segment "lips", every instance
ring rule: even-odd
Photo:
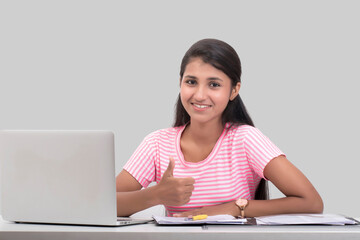
[[[211,105],[202,104],[192,103],[191,102],[192,106],[194,106],[195,109],[203,110],[207,110],[206,109],[211,107]]]

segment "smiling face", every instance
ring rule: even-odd
[[[193,58],[186,66],[181,82],[181,88],[180,93],[181,101],[185,109],[190,116],[191,122],[208,123],[212,122],[217,124],[222,122],[221,119],[222,114],[226,107],[229,101],[234,99],[237,95],[240,88],[240,82],[234,87],[232,87],[231,80],[225,73],[209,64],[204,62],[201,58]]]

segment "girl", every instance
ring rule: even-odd
[[[239,57],[233,48],[225,42],[214,39],[205,39],[197,42],[187,51],[181,63],[180,76],[180,92],[176,108],[175,122],[173,127],[156,131],[148,135],[133,154],[117,177],[117,197],[118,207],[117,212],[118,216],[128,216],[134,213],[159,204],[163,204],[169,216],[183,217],[200,214],[215,215],[220,214],[247,217],[289,213],[321,213],[323,209],[322,199],[309,181],[286,157],[274,144],[255,127],[238,93],[241,86],[241,65]],[[284,198],[268,200],[266,180],[271,181],[285,196]],[[158,184],[148,187],[154,180]]]

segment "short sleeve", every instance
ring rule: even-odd
[[[244,146],[249,163],[252,169],[256,172],[258,176],[265,179],[264,174],[264,170],[267,164],[273,159],[279,156],[284,154],[275,144],[258,129],[253,127],[249,127],[244,139]]]
[[[150,135],[145,138],[132,155],[126,164],[125,163],[124,169],[132,175],[142,186],[146,188],[150,183],[154,181],[155,177],[155,171],[156,171],[155,167],[156,151],[157,153],[156,146],[156,142],[153,136]]]

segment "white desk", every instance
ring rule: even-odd
[[[285,239],[328,239],[326,240],[339,239],[343,240],[352,239],[360,239],[360,225],[348,226],[234,226],[208,225],[208,229],[204,229],[200,226],[157,226],[153,224],[136,225],[119,227],[96,227],[55,225],[35,224],[18,224],[5,221],[0,218],[0,240],[26,239],[30,240],[34,239],[39,240],[43,239],[56,240],[69,240],[73,239],[80,240],[84,239],[89,240],[96,239],[105,240],[110,240],[114,239],[119,240],[124,239],[129,240],[138,239],[142,240],[153,239],[169,240],[186,239],[197,240],[201,239],[208,240],[223,240],[234,239],[238,240],[255,239],[264,239],[269,240],[274,239],[278,240]]]

